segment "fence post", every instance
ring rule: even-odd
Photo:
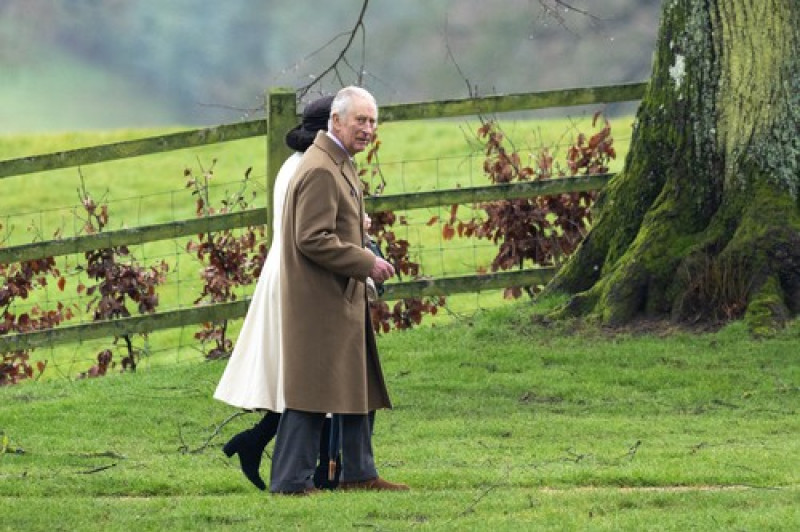
[[[274,185],[276,177],[281,166],[292,151],[285,145],[285,136],[288,131],[295,126],[297,121],[296,98],[294,90],[285,88],[274,88],[269,91],[266,98],[267,118],[267,133],[266,137],[267,145],[266,205],[267,213],[266,228],[266,240],[267,246],[271,245],[273,229],[272,225],[274,198]]]

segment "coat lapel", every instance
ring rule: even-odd
[[[331,158],[334,163],[340,170],[341,174],[349,188],[349,194],[352,200],[356,202],[358,208],[360,225],[361,229],[362,243],[364,240],[364,211],[361,187],[358,186],[359,182],[354,164],[352,160],[340,146],[323,131],[319,131],[316,136],[314,143]]]

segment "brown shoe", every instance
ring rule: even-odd
[[[376,478],[363,481],[349,482],[340,482],[339,487],[340,490],[361,490],[384,491],[406,491],[410,489],[408,485],[397,483],[393,483],[385,480],[377,476]]]
[[[289,496],[294,496],[301,497],[314,495],[320,493],[322,490],[313,487],[311,488],[307,488],[303,490],[299,491],[289,491],[275,492],[272,494],[276,495]]]

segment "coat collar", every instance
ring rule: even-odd
[[[314,141],[314,145],[327,154],[336,166],[340,168],[341,172],[354,192],[360,195],[360,188],[358,185],[358,181],[354,164],[352,160],[344,149],[326,134],[326,131],[318,131]]]

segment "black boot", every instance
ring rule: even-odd
[[[263,453],[266,446],[276,434],[281,415],[274,412],[268,412],[261,421],[252,427],[237,434],[223,447],[223,451],[229,458],[238,453],[241,468],[246,478],[261,490],[265,490],[266,486],[260,475],[259,471]]]

